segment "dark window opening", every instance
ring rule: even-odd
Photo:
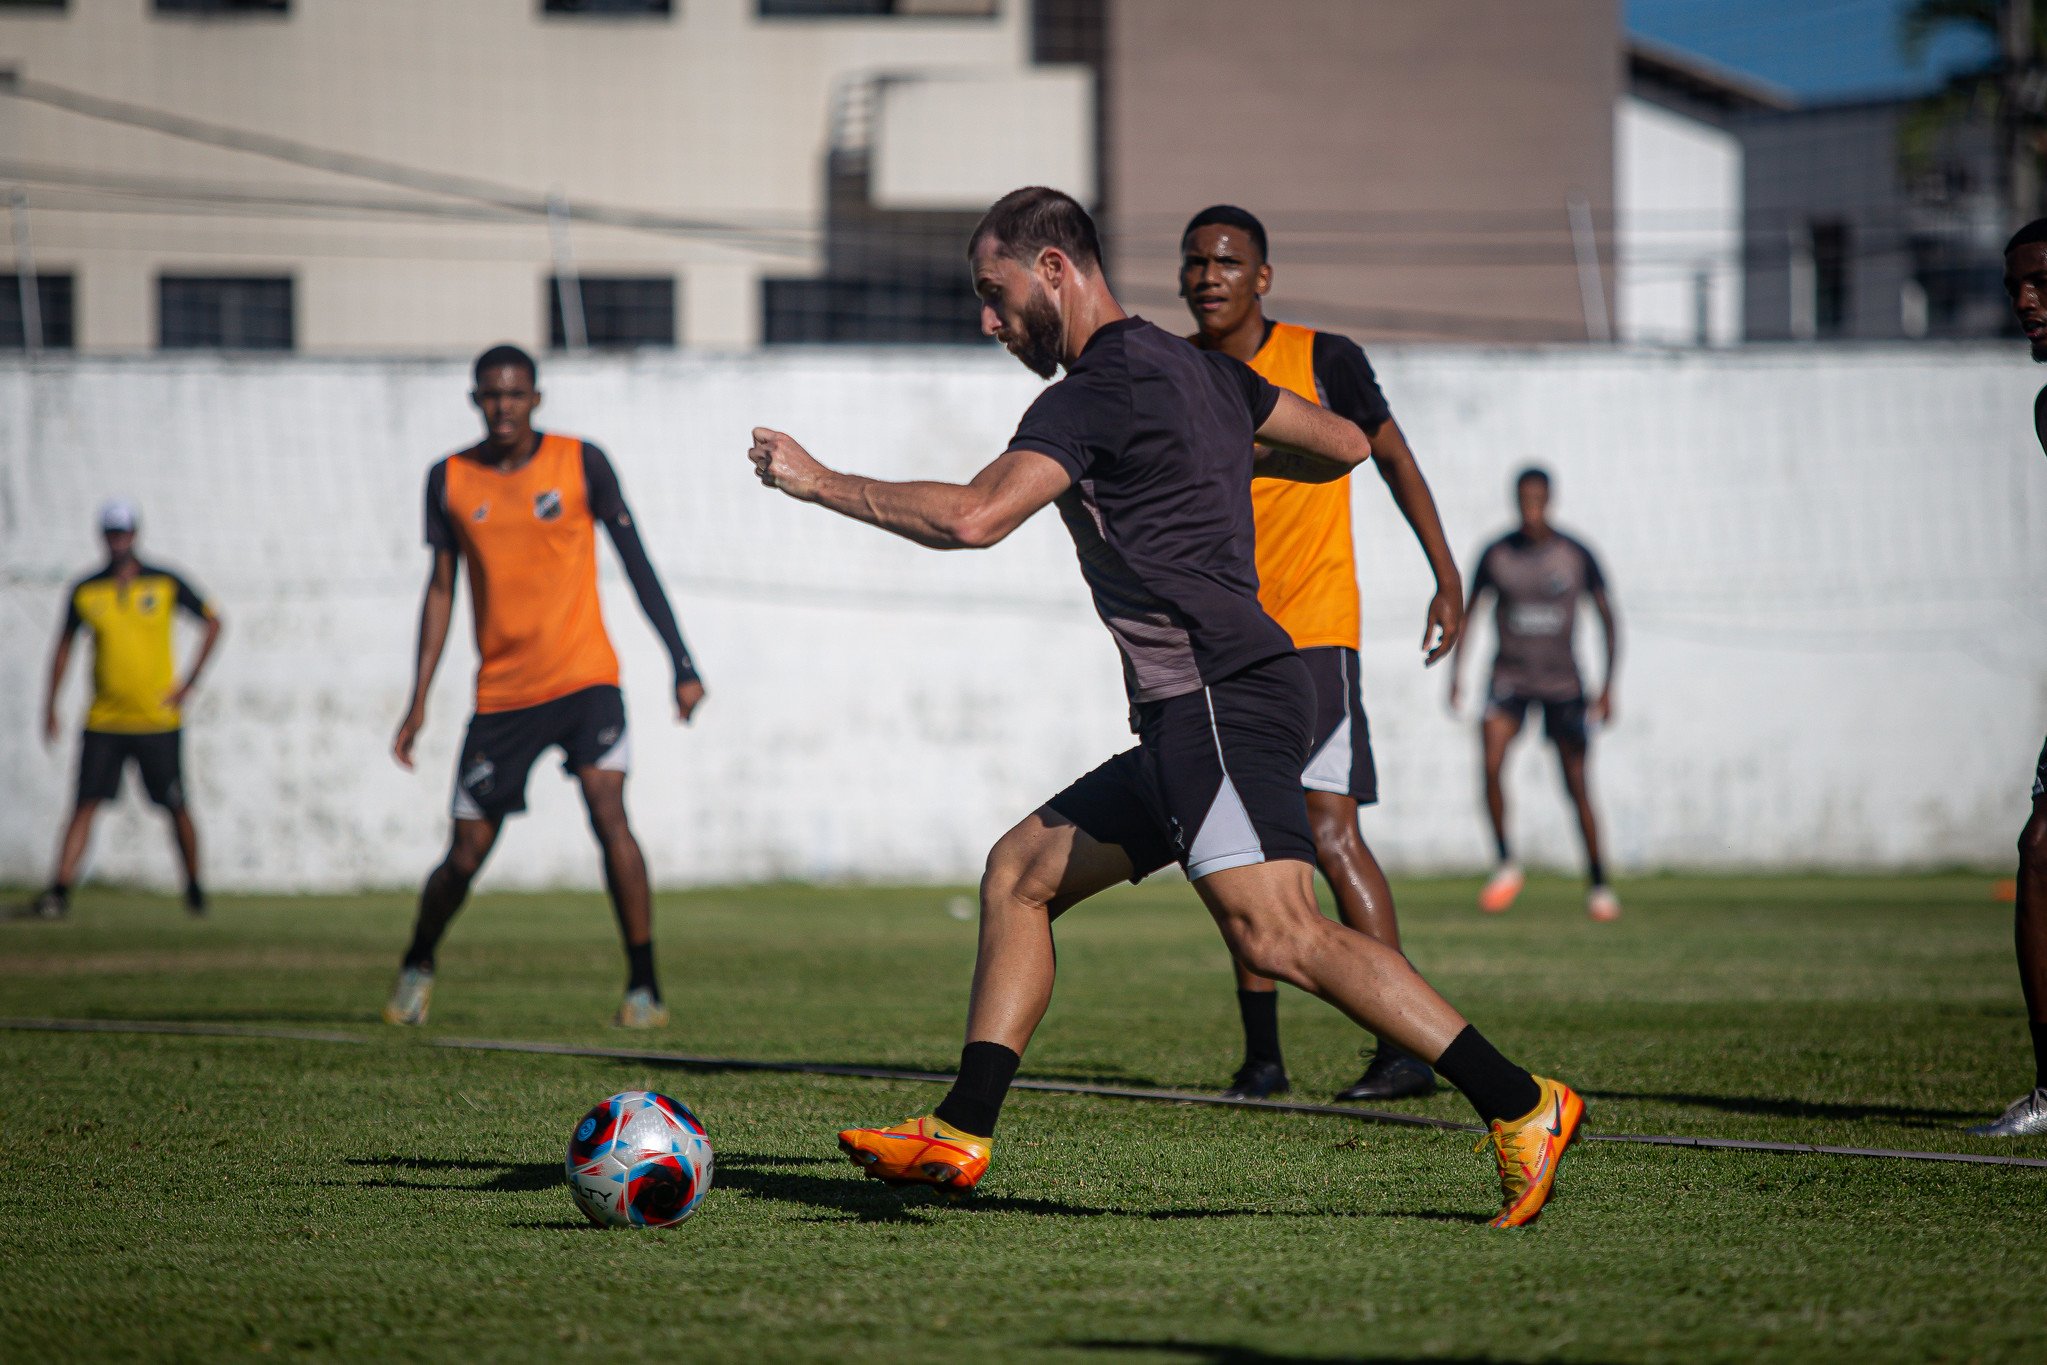
[[[763,18],[813,18],[887,16],[899,17],[978,18],[993,17],[997,12],[998,0],[758,0],[758,15]]]
[[[1099,68],[1104,64],[1106,53],[1106,0],[1037,0],[1032,9],[1032,60],[1039,64],[1083,64]]]
[[[222,277],[166,276],[159,278],[159,344],[162,349],[291,350],[295,344],[293,282],[289,277]]]
[[[160,13],[209,14],[284,14],[289,12],[289,0],[154,0],[154,9]]]
[[[34,291],[41,331],[41,347],[52,349],[71,349],[75,347],[74,314],[75,285],[72,274],[38,273],[34,277]],[[18,274],[0,275],[0,350],[26,350],[27,330],[23,306],[22,280]]]
[[[1845,221],[1814,221],[1810,226],[1813,273],[1815,332],[1822,336],[1840,335],[1848,326],[1850,315],[1850,231]]]
[[[542,0],[541,12],[551,14],[629,16],[671,16],[674,11],[671,0]]]
[[[958,280],[900,280],[869,278],[771,278],[763,281],[763,341],[769,345],[834,343],[969,345],[986,341],[980,332],[979,302],[963,274]]]
[[[678,344],[676,282],[672,277],[613,277],[584,275],[578,278],[586,344],[592,348],[672,347]],[[559,277],[550,277],[547,284],[550,346],[565,349],[569,342]]]

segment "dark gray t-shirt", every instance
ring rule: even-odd
[[[1571,701],[1583,696],[1583,686],[1572,646],[1578,601],[1605,583],[1598,561],[1582,543],[1558,531],[1538,542],[1518,529],[1490,544],[1479,559],[1472,594],[1490,588],[1497,594],[1496,619],[1499,643],[1492,674],[1491,695],[1549,701]]]
[[[1026,412],[1008,448],[1038,451],[1058,461],[1075,481],[1057,502],[1100,615],[1119,645],[1131,701],[1146,702],[1191,693],[1267,658],[1292,652],[1291,639],[1258,605],[1250,490],[1254,433],[1279,401],[1279,391],[1247,366],[1221,353],[1204,351],[1134,316],[1099,328],[1063,379],[1046,390]]]

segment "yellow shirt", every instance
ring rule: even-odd
[[[134,577],[123,583],[110,566],[82,580],[71,591],[65,630],[67,637],[82,626],[91,629],[94,643],[93,677],[94,699],[84,727],[89,730],[127,734],[158,733],[180,729],[181,714],[168,700],[176,685],[172,624],[175,608],[182,608],[204,621],[212,619],[212,609],[188,584],[169,571],[142,564]]]

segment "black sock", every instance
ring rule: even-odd
[[[60,903],[67,904],[71,888],[68,883],[60,882],[53,882],[48,889],[48,893],[54,896]]]
[[[1276,1010],[1277,990],[1251,991],[1238,989],[1237,997],[1244,1033],[1246,1062],[1283,1065]]]
[[[185,892],[185,901],[187,906],[191,908],[201,908],[205,903],[205,896],[200,883],[195,880],[188,883]]]
[[[407,969],[416,969],[432,972],[435,967],[435,950],[438,933],[429,934],[424,925],[416,925],[414,936],[403,957],[401,966]]]
[[[1588,859],[1588,873],[1590,884],[1596,887],[1606,885],[1606,878],[1602,860],[1596,856]]]
[[[1504,833],[1496,833],[1496,845],[1499,861],[1504,863],[1510,860],[1510,853],[1507,839]]]
[[[1020,1055],[1001,1045],[989,1042],[969,1042],[963,1050],[959,1070],[952,1088],[933,1112],[938,1119],[973,1136],[992,1137],[1001,1107],[1020,1063]]]
[[[431,873],[422,889],[413,937],[401,963],[404,967],[433,971],[435,963],[435,950],[448,925],[465,900],[473,877],[454,870],[445,862]]]
[[[1532,1112],[1541,1100],[1541,1091],[1531,1074],[1509,1061],[1468,1024],[1442,1053],[1434,1068],[1472,1103],[1482,1121],[1513,1120]]]
[[[2047,1021],[2035,1021],[2029,1023],[2031,1037],[2036,1059],[2036,1089],[2047,1089]]]
[[[627,944],[626,951],[629,965],[628,992],[644,988],[658,1001],[661,995],[656,980],[652,945],[650,941],[643,944],[635,945]]]

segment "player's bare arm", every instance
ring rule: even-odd
[[[53,648],[46,684],[43,726],[46,746],[54,746],[59,737],[60,731],[57,703],[63,679],[68,670],[76,627],[68,613]]]
[[[925,481],[890,482],[836,472],[819,463],[792,437],[769,428],[755,428],[749,458],[763,484],[800,501],[816,503],[838,513],[935,549],[967,549],[992,547],[1071,486],[1071,479],[1059,461],[1037,451],[1017,449],[999,456],[966,484]]]
[[[1461,706],[1461,667],[1464,641],[1468,638],[1468,630],[1460,630],[1459,636],[1452,646],[1449,667],[1448,706],[1453,714],[1459,711]],[[1475,579],[1465,597],[1462,620],[1467,626],[1478,607],[1478,601],[1485,588],[1483,581]]]
[[[416,739],[425,722],[427,695],[445,647],[452,616],[459,561],[452,551],[437,550],[423,597],[418,630],[413,687],[408,710],[394,738],[392,753],[399,765],[409,771],[414,767],[413,750]]]
[[[1466,615],[1461,577],[1446,538],[1430,488],[1396,421],[1388,418],[1368,437],[1377,469],[1421,546],[1434,572],[1437,590],[1429,606],[1422,645],[1428,666],[1437,663],[1455,648],[1463,632]]]
[[[1373,456],[1372,443],[1354,423],[1291,392],[1281,391],[1277,404],[1256,432],[1258,447],[1254,463],[1254,477],[1278,478],[1305,483],[1326,483],[1344,477]]]
[[[202,639],[184,680],[176,686],[167,699],[168,704],[175,708],[182,708],[196,688],[199,679],[215,649],[223,630],[223,621],[218,615],[209,614],[204,619]]]
[[[1606,589],[1603,585],[1592,589],[1590,596],[1601,621],[1606,644],[1605,663],[1600,692],[1592,704],[1591,711],[1593,718],[1603,724],[1612,725],[1614,717],[1614,698],[1619,646],[1617,617]]]

